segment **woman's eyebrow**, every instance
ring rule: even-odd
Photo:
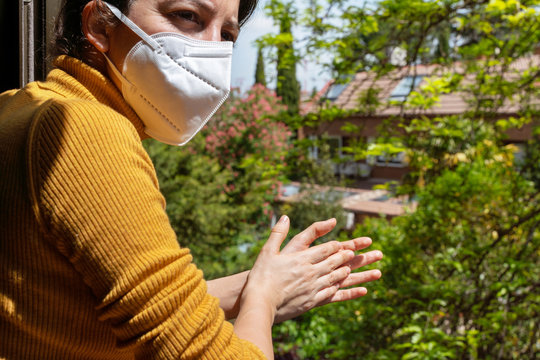
[[[201,0],[183,0],[183,2],[187,2],[190,3],[195,6],[200,8],[204,11],[209,13],[210,15],[214,15],[216,14],[216,10],[215,6],[212,2]]]
[[[207,13],[211,16],[215,16],[217,12],[216,7],[212,2],[205,0],[183,0],[180,2],[192,4],[191,5],[199,8],[203,11]],[[224,21],[224,26],[229,28],[238,33],[239,33],[240,29],[240,25],[236,19],[231,19]],[[178,3],[180,0],[169,0],[165,3],[171,7]]]
[[[212,2],[203,0],[184,0],[196,6],[201,8],[206,12],[207,12],[211,15],[215,15],[217,11],[216,12],[216,7]],[[240,27],[238,21],[234,20],[225,20],[224,25],[234,30],[235,31],[239,31]]]
[[[225,27],[229,28],[238,33],[240,31],[240,27],[238,21],[232,20],[227,20],[223,23]]]

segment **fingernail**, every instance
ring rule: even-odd
[[[287,215],[283,215],[283,217],[282,215],[279,221],[279,223],[286,224],[289,220],[289,219]]]

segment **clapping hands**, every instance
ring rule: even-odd
[[[279,322],[295,317],[315,307],[329,303],[349,300],[364,296],[367,292],[366,288],[356,286],[361,284],[379,279],[382,275],[378,269],[355,273],[351,271],[381,260],[383,254],[377,250],[357,255],[355,251],[362,250],[371,245],[371,239],[364,237],[343,242],[333,241],[310,247],[315,240],[331,231],[336,225],[335,219],[315,223],[296,236],[280,251],[281,246],[289,230],[289,219],[284,215],[275,226],[267,242],[261,251],[250,274],[242,296],[259,298],[276,309],[274,321]]]

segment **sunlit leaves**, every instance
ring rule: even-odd
[[[319,358],[376,359],[477,359],[494,358],[517,359],[533,358],[537,351],[540,275],[537,264],[540,260],[540,149],[539,63],[531,57],[540,42],[540,1],[494,0],[466,1],[387,0],[374,3],[314,2],[304,24],[316,30],[308,41],[308,52],[332,54],[329,64],[338,77],[366,70],[374,79],[413,76],[424,65],[435,65],[421,83],[400,101],[390,102],[376,86],[362,90],[356,100],[355,116],[377,116],[388,109],[399,110],[399,114],[386,118],[377,141],[361,146],[350,145],[345,148],[359,157],[386,156],[405,151],[409,171],[400,186],[386,186],[417,201],[414,213],[393,219],[367,219],[354,234],[358,236],[368,235],[375,239],[375,246],[384,248],[383,279],[369,287],[371,296],[354,303],[319,310],[317,314],[340,321],[341,327],[325,326],[332,337],[319,348]],[[508,144],[508,135],[526,131],[530,126],[535,137],[526,144]],[[465,102],[458,111],[440,114],[440,104],[449,97]],[[390,62],[392,51],[398,47],[407,51],[404,62]],[[363,128],[358,124],[347,124],[341,129],[360,138]],[[325,118],[316,112],[308,117],[314,126]]]

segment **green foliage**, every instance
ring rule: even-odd
[[[278,117],[286,108],[272,91],[256,83],[244,98],[233,97],[222,109],[217,120],[210,123],[203,132],[206,144],[205,150],[209,155],[217,160],[223,168],[232,171],[234,178],[228,182],[224,190],[233,203],[240,204],[251,203],[252,207],[248,216],[240,218],[251,223],[268,225],[270,218],[271,204],[275,199],[278,193],[281,174],[286,166],[285,157],[290,147],[289,140],[291,133],[285,124],[279,121]]]
[[[518,161],[517,164],[523,177],[533,182],[536,188],[540,190],[540,140],[536,134],[527,144],[525,150],[524,158],[522,161]]]
[[[276,337],[285,341],[300,358],[379,359],[484,359],[492,358],[517,359],[532,359],[537,351],[540,273],[539,266],[540,235],[537,230],[540,223],[540,196],[531,182],[521,177],[512,166],[489,161],[490,155],[483,153],[469,163],[460,163],[454,170],[446,170],[418,193],[417,211],[390,221],[382,218],[369,219],[355,231],[355,236],[370,235],[375,241],[375,248],[382,248],[385,254],[382,265],[383,279],[369,286],[370,292],[365,298],[347,303],[329,305],[306,315],[301,319],[276,330]],[[308,338],[308,327],[313,325],[319,328],[317,333]]]
[[[361,4],[351,1],[311,1],[300,18],[293,2],[272,0],[266,10],[280,25],[280,34],[260,41],[277,49],[281,69],[293,70],[298,57],[310,55],[325,59],[337,78],[345,78],[359,71],[369,71],[373,79],[397,74],[415,76],[420,63],[437,64],[437,71],[401,101],[390,104],[376,87],[366,89],[357,100],[357,109],[344,110],[324,102],[315,114],[282,116],[293,130],[355,115],[371,116],[392,105],[402,112],[386,120],[377,141],[369,145],[361,139],[362,127],[348,124],[342,128],[357,139],[345,149],[357,158],[380,155],[390,157],[404,150],[411,171],[395,191],[416,201],[408,214],[393,219],[369,218],[355,230],[353,236],[370,236],[375,241],[371,249],[382,249],[385,255],[380,267],[384,278],[368,286],[369,294],[364,298],[339,304],[330,304],[274,328],[277,358],[333,359],[536,359],[540,334],[540,272],[538,267],[540,252],[540,152],[538,135],[526,145],[524,160],[515,160],[516,147],[506,144],[507,132],[538,124],[540,111],[538,107],[540,66],[529,56],[540,41],[539,0],[465,0],[386,0]],[[307,139],[297,140],[292,148],[279,134],[289,130],[276,121],[278,102],[274,96],[258,88],[243,99],[234,98],[204,134],[186,148],[170,151],[158,144],[148,145],[160,175],[160,183],[168,202],[167,209],[182,244],[188,245],[211,277],[244,268],[266,236],[266,226],[279,180],[294,179],[305,183],[303,199],[280,208],[291,216],[294,234],[313,221],[341,215],[337,194],[323,187],[339,185],[332,170],[335,163],[322,138],[317,144]],[[431,116],[444,95],[457,92],[469,105],[460,115]],[[291,26],[304,26],[310,35],[301,46],[294,48]],[[396,48],[406,50],[405,65],[390,60]],[[309,149],[316,144],[320,150],[320,161],[309,158]],[[283,80],[296,79],[294,73],[277,75],[281,93]],[[513,107],[512,115],[500,116],[500,109]],[[528,63],[525,70],[517,71],[516,60]],[[331,233],[344,239],[350,235]],[[294,113],[294,101],[288,108]]]
[[[303,126],[308,127],[316,127],[322,123],[326,123],[341,119],[353,114],[353,111],[343,109],[339,107],[334,105],[327,101],[326,101],[320,105],[316,112],[311,112],[304,115],[298,118],[296,125],[299,127]]]
[[[336,218],[337,224],[334,230],[318,241],[321,242],[336,238],[339,233],[345,226],[345,216],[340,203],[343,194],[333,189],[341,184],[334,174],[335,162],[332,158],[331,152],[325,138],[315,141],[304,141],[295,143],[298,151],[300,144],[311,147],[317,146],[319,155],[317,160],[313,159],[307,155],[302,158],[302,161],[296,160],[294,164],[294,175],[298,176],[301,184],[299,191],[301,195],[296,202],[287,204],[281,207],[280,212],[288,214],[291,220],[291,236],[303,230],[309,226],[314,222],[332,218]]]
[[[258,50],[256,67],[255,76],[255,84],[259,84],[266,87],[266,78],[264,65],[263,50],[262,46],[258,46]]]
[[[336,77],[346,74],[353,75],[359,71],[369,69],[379,73],[386,73],[396,66],[389,61],[390,54],[397,47],[406,50],[406,64],[429,63],[450,64],[456,60],[473,59],[498,51],[502,58],[515,56],[516,51],[524,55],[530,50],[530,46],[538,44],[540,35],[537,10],[538,0],[514,1],[463,1],[459,0],[429,1],[389,0],[374,2],[330,1],[318,0],[312,1],[300,23],[313,33],[304,48],[319,58],[332,59],[326,63],[336,72]],[[329,58],[328,51],[335,55]]]
[[[288,140],[291,134],[287,127],[274,118],[286,108],[274,94],[261,85],[256,85],[243,98],[234,94],[206,128],[185,147],[173,147],[149,140],[144,143],[154,163],[160,183],[161,190],[167,201],[167,213],[181,245],[189,247],[198,266],[203,269],[208,279],[248,269],[255,255],[252,251],[261,240],[266,238],[273,203],[278,193],[280,174],[284,168],[283,159],[290,146]]]
[[[394,103],[380,97],[380,90],[370,86],[358,99],[355,115],[372,115],[390,106],[397,106],[402,112],[386,120],[377,141],[367,146],[348,147],[359,158],[379,155],[390,156],[405,151],[410,171],[395,191],[417,201],[407,215],[388,220],[383,218],[368,219],[354,232],[355,236],[371,236],[375,247],[383,250],[382,280],[368,286],[370,293],[361,300],[325,306],[275,330],[275,337],[289,343],[275,350],[281,355],[309,359],[531,359],[538,357],[540,332],[540,272],[538,266],[540,254],[540,177],[538,135],[526,145],[524,160],[515,160],[517,148],[506,143],[507,133],[528,126],[538,127],[540,111],[538,106],[540,67],[531,55],[540,42],[540,1],[491,0],[477,1],[383,0],[362,5],[348,1],[311,1],[302,23],[314,33],[304,48],[313,54],[323,54],[338,78],[369,70],[369,81],[397,74],[415,76],[420,63],[438,64],[435,73],[404,99]],[[462,113],[449,116],[433,116],[442,96],[459,93],[469,105]],[[316,127],[323,121],[328,107],[319,112],[306,116],[303,123]],[[389,61],[395,48],[406,49],[405,66]],[[359,136],[363,128],[347,125],[343,129]],[[316,334],[309,332],[310,325],[318,329]],[[528,64],[518,70],[517,61]]]
[[[381,102],[379,98],[380,89],[374,87],[370,87],[362,93],[358,99],[358,112],[363,115],[374,115],[377,110],[380,106]]]
[[[492,161],[490,155],[482,153],[469,163],[460,163],[454,170],[446,170],[434,181],[424,187],[418,194],[419,204],[414,213],[387,224],[382,220],[367,223],[358,230],[358,235],[368,233],[378,239],[385,252],[384,281],[377,289],[387,294],[374,301],[367,299],[364,303],[367,320],[363,331],[368,331],[374,322],[381,322],[381,311],[376,308],[392,308],[392,314],[384,328],[385,340],[381,337],[373,342],[384,352],[392,348],[396,357],[411,358],[506,358],[511,359],[532,358],[538,333],[538,290],[540,275],[537,267],[540,238],[537,228],[540,220],[538,194],[530,182],[522,178],[511,165]]]
[[[269,37],[266,41],[272,43],[277,49],[277,81],[276,92],[278,96],[282,98],[283,103],[287,105],[288,111],[291,115],[299,113],[300,91],[300,85],[297,79],[296,70],[297,57],[293,45],[292,27],[295,16],[295,11],[294,2],[282,2],[278,0],[271,0],[266,7],[267,12],[279,26],[279,35],[273,37]]]
[[[247,265],[239,261],[231,270],[232,261],[226,261],[226,254],[246,240],[242,234],[254,233],[253,227],[239,220],[250,212],[250,204],[244,204],[240,206],[233,204],[223,188],[234,179],[232,171],[223,168],[215,158],[204,154],[204,138],[199,136],[194,138],[186,147],[173,147],[151,140],[145,140],[145,146],[152,158],[160,181],[160,189],[167,201],[166,210],[172,226],[176,233],[180,244],[190,249],[196,261],[197,265],[204,269],[206,276],[211,278],[225,273],[232,270],[240,270]],[[221,258],[225,261],[217,262]]]

